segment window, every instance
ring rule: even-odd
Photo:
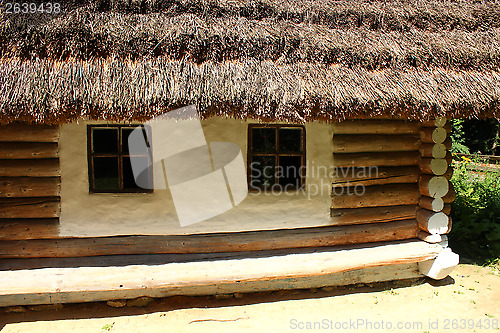
[[[136,183],[132,169],[128,144],[128,137],[134,129],[141,127],[143,131],[149,131],[149,128],[139,125],[89,125],[87,129],[88,153],[89,183],[89,192],[114,193],[153,192],[152,190],[139,187]],[[150,167],[151,157],[149,150],[142,153],[133,155],[135,161],[144,161],[147,171],[145,175],[147,183],[152,184],[152,171]],[[149,147],[147,140],[148,136],[144,132],[144,137]]]
[[[297,125],[264,125],[256,124],[254,125],[249,125],[248,134],[248,168],[249,188],[254,190],[259,189],[273,189],[273,186],[279,185],[281,189],[297,189],[305,185],[305,127]]]

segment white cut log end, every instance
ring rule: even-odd
[[[444,234],[448,232],[449,228],[449,217],[445,214],[441,212],[433,212],[426,209],[419,209],[416,214],[416,218],[419,224],[420,228],[432,234]]]
[[[440,198],[444,196],[448,193],[449,189],[449,183],[445,176],[436,176],[422,175],[419,181],[420,191],[421,193],[433,198]]]
[[[444,202],[442,198],[434,198],[425,196],[421,196],[419,200],[419,206],[426,209],[430,210],[434,212],[439,212],[443,210],[445,205],[444,206]]]
[[[443,248],[447,248],[449,246],[448,241],[448,237],[445,235],[440,235],[442,239],[438,244],[442,246]]]
[[[446,248],[440,252],[436,258],[422,262],[418,263],[420,273],[431,278],[436,280],[440,280],[446,278],[453,270],[457,266],[459,262],[459,255],[453,252],[452,252],[450,248]]]
[[[434,129],[432,133],[432,141],[435,143],[442,143],[446,140],[447,134],[446,129],[445,129],[441,127],[438,127]]]
[[[447,121],[446,117],[439,117],[434,120],[434,125],[437,127],[442,127],[446,125]]]
[[[431,234],[423,230],[419,232],[418,237],[420,239],[428,243],[438,243],[442,242],[442,236],[438,234]]]
[[[435,175],[442,175],[447,171],[448,167],[448,161],[447,163],[446,159],[432,159],[431,162],[431,169]]]
[[[445,158],[447,153],[447,150],[444,144],[440,143],[439,144],[435,144],[432,148],[432,157],[435,158]]]

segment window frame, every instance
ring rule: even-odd
[[[122,128],[130,128],[141,127],[148,133],[148,137],[151,138],[151,127],[143,124],[89,124],[87,127],[87,157],[88,173],[89,193],[152,193],[154,189],[134,188],[123,188],[123,158],[131,156],[129,152],[127,153],[122,152]],[[94,185],[94,157],[118,157],[118,173],[119,189],[96,189]],[[118,129],[118,149],[117,153],[94,153],[92,147],[93,139],[93,135],[92,133],[94,128],[105,128]],[[150,166],[152,165],[152,157],[150,151],[149,154],[139,155],[131,155],[134,156],[147,157]],[[153,184],[152,168],[150,167],[148,173],[150,184]]]
[[[304,125],[292,124],[257,124],[249,124],[247,130],[248,130],[247,141],[247,178],[248,190],[252,192],[265,191],[271,191],[273,190],[262,186],[259,187],[251,186],[252,177],[251,170],[251,165],[254,156],[271,156],[275,157],[275,168],[279,167],[279,156],[301,156],[301,166],[307,167],[306,164],[306,130]],[[301,138],[302,149],[301,153],[278,153],[279,141],[279,128],[298,128],[302,130],[302,140]],[[275,153],[265,153],[253,152],[253,128],[274,128],[276,132],[275,139]],[[296,191],[303,189],[306,185],[306,181],[307,169],[305,174],[300,176],[301,183],[299,187],[294,186],[289,189]],[[275,184],[279,184],[279,177],[277,177],[277,172],[275,172]]]

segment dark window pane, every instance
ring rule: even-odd
[[[279,128],[279,153],[298,153],[302,152],[302,128]]]
[[[251,165],[251,176],[252,180],[250,186],[254,188],[264,188],[272,186],[275,182],[275,156],[254,156]]]
[[[276,151],[276,128],[252,128],[252,148],[253,152],[263,152],[272,153]]]
[[[134,157],[134,163],[138,163],[137,168],[140,170],[145,170],[140,174],[138,175],[137,180],[134,176],[130,158],[128,157],[123,157],[122,163],[123,173],[123,185],[124,189],[136,189],[140,188],[147,189],[151,189],[151,173],[148,171],[151,171],[148,164],[149,160],[147,157]]]
[[[94,189],[119,189],[119,180],[118,161],[118,157],[93,157],[94,181]]]
[[[305,170],[301,170],[302,162],[302,158],[299,156],[279,156],[279,168],[278,170],[279,184],[283,186],[291,184],[297,187],[301,187],[301,173],[305,173]]]
[[[129,136],[132,132],[134,130],[137,128],[141,129],[143,127],[125,127],[121,129],[122,131],[122,152],[125,154],[129,154],[129,141],[128,143]],[[145,139],[147,139],[147,136],[143,128],[143,134]],[[149,153],[145,150],[146,151],[142,152],[140,153],[146,155]],[[139,152],[134,152],[137,153]]]
[[[93,152],[96,153],[118,153],[118,128],[95,128],[92,130],[92,134]]]

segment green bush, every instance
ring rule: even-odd
[[[456,199],[452,205],[452,214],[453,224],[450,236],[450,246],[461,255],[480,263],[494,260],[500,257],[500,173],[491,170],[477,171],[472,170],[478,166],[467,158],[462,158],[460,162],[456,164],[452,180],[456,193]]]

